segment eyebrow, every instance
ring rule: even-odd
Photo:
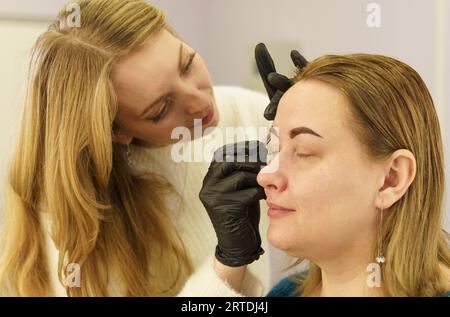
[[[304,134],[308,134],[313,135],[320,138],[324,138],[323,137],[313,130],[307,127],[299,127],[292,129],[289,133],[290,138],[292,139],[299,135]]]
[[[324,138],[322,136],[313,130],[307,127],[298,127],[290,130],[289,135],[291,139],[292,139],[299,135],[304,134],[310,134],[316,136],[320,138]],[[270,129],[270,134],[274,134],[278,139],[279,137],[277,129],[272,126]]]
[[[151,108],[158,104],[170,94],[164,94],[158,98],[148,106],[140,113],[139,117],[143,117]],[[184,46],[182,42],[181,41],[179,51],[178,66],[178,70],[180,74],[183,70],[183,52]]]

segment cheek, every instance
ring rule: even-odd
[[[149,144],[160,145],[167,145],[176,142],[176,140],[172,140],[171,135],[174,128],[176,128],[171,117],[169,117],[163,123],[156,125],[146,121],[143,121],[139,124],[135,125],[136,132],[135,130],[136,137],[145,141]]]
[[[330,218],[337,214],[338,217],[358,214],[358,209],[367,208],[370,197],[373,195],[371,183],[371,174],[366,172],[368,170],[356,162],[352,163],[345,159],[341,161],[334,160],[329,162],[325,162],[319,167],[308,170],[302,173],[298,172],[290,183],[296,202],[298,208],[306,213],[306,215]]]
[[[296,180],[294,179],[292,191],[294,195],[296,208],[299,211],[297,215],[297,224],[302,228],[302,237],[305,243],[310,242],[314,244],[320,241],[326,245],[328,238],[335,239],[337,235],[336,229],[341,221],[347,217],[348,211],[348,202],[346,198],[347,194],[351,192],[352,186],[342,181],[339,177],[337,171],[333,170],[326,166],[317,169],[305,172],[301,175],[297,175]]]
[[[370,215],[373,191],[371,186],[365,185],[371,181],[367,178],[371,176],[363,169],[359,169],[356,164],[324,164],[318,167],[307,170],[291,170],[289,181],[289,193],[297,211],[290,219],[285,219],[285,224],[272,222],[269,230],[268,237],[272,244],[286,251],[293,249],[299,255],[308,256],[315,253],[319,249],[324,252],[333,253],[367,228],[373,224]]]
[[[319,167],[308,169],[291,164],[291,169],[285,173],[288,175],[288,186],[285,195],[285,199],[290,202],[290,206],[294,207],[296,212],[289,216],[284,218],[276,219],[271,221],[268,233],[268,239],[274,246],[286,252],[291,255],[300,257],[311,255],[308,249],[317,247],[317,243],[326,235],[326,228],[334,227],[334,205],[341,189],[335,183],[335,179],[325,167]]]

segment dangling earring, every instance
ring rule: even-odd
[[[385,262],[385,257],[383,256],[382,245],[382,238],[383,214],[383,207],[381,207],[380,212],[380,221],[378,233],[378,245],[376,261],[379,264],[381,264]]]
[[[133,163],[131,156],[131,151],[129,143],[128,145],[127,143],[126,156],[128,166],[131,166]]]

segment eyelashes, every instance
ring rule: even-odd
[[[183,74],[184,74],[188,73],[191,68],[193,61],[196,55],[196,52],[193,52],[190,56],[188,62],[184,67],[182,73]]]
[[[312,157],[312,155],[310,154],[305,154],[297,153],[296,151],[296,156],[302,159],[306,159]]]
[[[171,97],[167,98],[161,111],[154,117],[150,120],[154,123],[157,123],[164,118],[168,111],[168,110],[172,103],[173,102],[171,98],[169,98]]]
[[[266,138],[267,159],[267,164],[270,164],[273,160],[279,153],[280,151],[279,146],[275,149],[274,150],[274,146],[272,143],[271,134],[268,134]],[[314,155],[312,154],[300,153],[294,148],[293,152],[296,158],[302,159],[308,159],[313,157]]]

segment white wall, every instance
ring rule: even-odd
[[[70,0],[41,0],[37,1],[31,0],[2,0],[0,3],[0,18],[7,19],[22,19],[37,21],[45,21],[51,19],[56,16],[58,10],[66,3]]]
[[[438,70],[439,88],[439,97],[441,128],[442,126],[446,160],[446,169],[447,187],[446,204],[447,208],[446,221],[446,225],[447,231],[450,231],[450,108],[450,63],[449,59],[450,53],[450,22],[448,21],[450,18],[450,3],[446,0],[438,0],[437,12],[438,11],[446,12],[443,14],[439,14],[441,22],[438,28],[440,31],[438,32],[439,36],[435,41],[443,43],[437,45],[441,52],[442,53],[438,54],[439,62],[436,66]]]
[[[338,1],[334,0],[280,0],[276,2],[269,0],[208,0],[204,18],[208,27],[203,30],[204,41],[208,43],[207,49],[203,54],[216,81],[225,84],[246,84],[248,79],[249,61],[248,53],[259,42],[276,42],[285,41],[295,44],[307,58],[311,59],[327,53],[346,53],[357,52],[380,53],[396,57],[405,61],[417,69],[429,85],[433,85],[434,70],[430,65],[434,56],[434,11],[433,1],[413,0],[377,1],[382,9],[382,26],[378,30],[366,27],[366,5],[371,1],[357,0]],[[168,15],[173,20],[185,21],[191,17],[176,8],[169,8]],[[178,1],[162,0],[167,5]]]
[[[211,2],[212,1],[198,0],[178,1],[156,0],[154,1],[147,1],[161,9],[168,14],[166,17],[169,23],[177,32],[180,36],[184,39],[202,55],[206,53],[211,43],[206,38],[205,30],[210,27],[207,17]],[[174,12],[177,14],[170,14]]]

